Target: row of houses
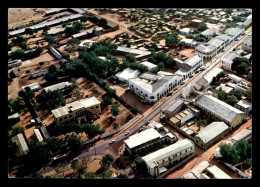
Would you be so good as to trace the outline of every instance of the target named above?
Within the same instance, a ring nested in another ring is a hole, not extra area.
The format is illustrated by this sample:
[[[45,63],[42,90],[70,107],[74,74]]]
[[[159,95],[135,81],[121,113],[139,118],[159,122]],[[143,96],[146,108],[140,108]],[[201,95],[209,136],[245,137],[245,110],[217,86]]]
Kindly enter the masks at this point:
[[[242,28],[238,28],[228,28],[225,32],[225,34],[222,34],[213,38],[209,41],[206,43],[202,43],[195,47],[195,51],[203,57],[203,59],[207,59],[209,60],[213,58],[215,56],[221,51],[225,49],[228,45],[234,41],[240,36],[244,34],[244,29]]]

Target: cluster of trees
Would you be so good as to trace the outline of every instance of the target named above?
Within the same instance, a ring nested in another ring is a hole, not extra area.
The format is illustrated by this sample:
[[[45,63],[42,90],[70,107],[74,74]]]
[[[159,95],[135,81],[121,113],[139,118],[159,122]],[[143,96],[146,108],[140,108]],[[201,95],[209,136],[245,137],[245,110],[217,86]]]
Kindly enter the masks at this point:
[[[49,112],[54,109],[60,106],[60,105],[65,106],[66,104],[65,100],[64,100],[62,91],[58,90],[52,90],[54,91],[49,90],[47,93],[41,94],[39,95],[37,99],[41,106],[45,111],[46,108]]]
[[[100,127],[101,126],[88,123],[79,124],[75,123],[70,123],[66,124],[56,124],[55,127],[54,131],[56,135],[66,134],[72,132],[74,132],[78,134],[81,133],[85,132],[86,134],[89,138],[93,138],[97,135],[99,134],[103,134],[105,131],[104,129],[100,129]]]
[[[212,38],[209,36],[205,36],[201,34],[197,34],[193,36],[193,39],[200,42],[206,42],[210,40]]]
[[[209,28],[207,26],[205,23],[202,23],[198,25],[197,30],[202,32],[203,31]]]
[[[26,28],[24,32],[24,34],[33,35],[33,34],[38,32],[38,30],[36,29]]]
[[[218,147],[220,147],[220,152],[222,156],[221,159],[224,162],[230,163],[230,164],[234,165],[244,161],[245,160],[252,157],[252,145],[250,141],[249,142],[245,140],[240,140],[238,141],[232,145],[228,144],[222,144]]]
[[[220,84],[220,78],[224,77],[226,74],[224,72],[220,72],[217,76],[213,77],[212,82],[211,84],[216,86]]]
[[[66,26],[65,30],[64,31],[66,35],[70,35],[78,33],[80,30],[86,29],[86,26],[83,26],[85,25],[77,21],[75,22],[73,22],[72,26]]]
[[[226,93],[220,88],[219,90],[213,89],[212,91],[218,95],[218,99],[219,99],[226,102],[227,103],[233,106],[240,100],[241,100],[241,99],[243,95],[241,91],[239,90],[233,90],[227,94],[228,93]]]
[[[52,36],[51,35],[47,35],[44,37],[44,41],[45,39],[50,45],[53,44],[57,44],[58,46],[59,42],[59,41]]]
[[[174,32],[174,33],[165,37],[166,46],[170,47],[179,46],[184,46],[184,44],[182,41],[181,43],[178,37],[178,33],[176,32]]]
[[[17,98],[13,100],[14,99],[9,99],[8,102],[7,111],[8,115],[10,115],[14,113],[19,112],[24,108],[25,108],[25,104],[22,98],[21,97],[17,97]]]
[[[157,64],[159,70],[164,70],[166,68],[173,68],[171,67],[175,66],[174,60],[169,56],[168,56],[163,52],[154,53],[152,52],[151,56],[147,59],[151,62],[155,64]]]
[[[147,167],[145,163],[139,155],[135,155],[134,161],[135,165],[135,167],[133,168],[136,174],[144,176],[146,176],[148,173]]]
[[[97,16],[93,15],[94,16],[90,16],[89,15],[88,20],[97,25],[104,28],[105,27],[107,26],[107,20],[103,18],[100,18],[100,20]]]
[[[15,36],[17,37],[12,39],[12,43],[15,45],[18,45],[27,41],[27,38],[25,38],[22,36],[18,34],[19,35]]]
[[[232,64],[231,69],[241,75],[246,74],[248,73],[250,69],[249,70],[250,60],[244,57],[237,57],[233,59],[233,63]]]
[[[9,57],[13,60],[18,59],[25,60],[37,57],[38,56],[42,53],[43,49],[42,47],[38,47],[34,50],[31,50],[27,52],[26,52],[22,49],[18,49],[12,52],[11,53]]]

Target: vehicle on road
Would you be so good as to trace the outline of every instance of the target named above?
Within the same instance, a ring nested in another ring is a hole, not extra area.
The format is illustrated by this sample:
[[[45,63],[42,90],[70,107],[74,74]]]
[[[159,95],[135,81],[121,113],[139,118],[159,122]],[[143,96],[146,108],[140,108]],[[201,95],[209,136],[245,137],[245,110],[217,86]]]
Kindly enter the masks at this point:
[[[205,70],[205,68],[203,67],[201,67],[200,70],[201,71]]]
[[[140,132],[144,130],[143,126],[141,129],[140,128],[138,132]]]
[[[126,131],[125,135],[126,137],[129,133],[129,131]]]
[[[128,85],[128,83],[127,83],[123,85],[123,87],[127,87]]]
[[[111,140],[109,143],[110,145],[114,143],[115,143],[116,140]]]

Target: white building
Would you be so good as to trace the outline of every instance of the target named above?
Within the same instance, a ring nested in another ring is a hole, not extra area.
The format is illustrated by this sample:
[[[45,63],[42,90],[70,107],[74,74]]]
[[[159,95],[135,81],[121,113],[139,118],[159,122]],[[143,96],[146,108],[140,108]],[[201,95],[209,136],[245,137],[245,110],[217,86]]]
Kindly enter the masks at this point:
[[[129,79],[129,88],[135,93],[144,99],[148,102],[155,102],[159,100],[163,97],[168,95],[167,94],[178,84],[178,79],[176,75],[156,75],[149,73],[144,73],[137,78],[133,78]]]
[[[87,49],[91,47],[94,42],[95,44],[95,41],[89,40],[85,40],[83,41],[78,45],[78,49],[82,50]]]
[[[180,41],[183,42],[188,46],[192,48],[194,48],[201,43],[192,39],[185,38]]]
[[[61,59],[62,57],[62,56],[57,50],[52,47],[50,47],[50,51],[57,59]]]
[[[240,55],[233,51],[231,51],[225,55],[221,58],[222,62],[222,66],[224,70],[225,69],[229,71],[232,71],[233,58],[234,60],[236,57],[240,57]]]
[[[187,35],[192,33],[192,29],[190,28],[182,28],[184,29],[180,29],[180,34],[183,35]]]
[[[226,86],[226,85],[221,83],[220,86],[219,86],[215,89],[220,90],[221,89],[223,91],[228,94],[228,93],[232,91],[234,89],[232,87]]]
[[[24,86],[22,86],[22,89],[25,93],[25,88],[28,87],[30,87],[32,91],[36,91],[42,88],[41,87],[39,84],[40,83],[34,83]]]
[[[219,168],[215,165],[211,165],[213,166],[208,166],[210,167],[206,168],[206,170],[209,174],[213,176],[213,179],[232,179],[232,178]]]
[[[224,71],[220,68],[214,68],[214,69],[203,77],[208,83],[209,86],[212,82],[213,78],[217,76],[219,73],[223,72]]]
[[[124,141],[125,145],[125,149],[128,153],[133,154],[135,153],[140,154],[144,151],[146,152],[148,148],[149,149],[153,150],[152,149],[155,145],[155,144],[160,142],[163,144],[167,143],[165,142],[171,143],[175,142],[177,139],[176,135],[172,133],[167,129],[160,123],[154,120],[149,124],[150,128],[139,133],[133,135]]]
[[[211,29],[206,29],[205,31],[201,32],[202,35],[207,36],[213,36],[217,33],[213,30]]]
[[[242,49],[249,52],[252,52],[252,36],[248,36],[243,40],[242,45]]]
[[[88,98],[73,102],[57,109],[55,109],[51,111],[54,116],[55,122],[58,123],[65,123],[73,121],[77,118],[78,122],[79,124],[83,118],[86,122],[85,110],[90,110],[94,113],[99,113],[101,112],[101,108],[100,106],[101,102],[94,97],[90,97],[92,98]]]
[[[231,37],[231,41],[232,41],[236,40],[239,36],[243,35],[245,30],[242,28],[237,27],[235,28],[230,28],[226,29],[225,34]]]
[[[144,61],[139,64],[143,65],[147,67],[149,72],[153,72],[157,70],[158,68],[158,66],[154,64],[147,61]]]
[[[252,103],[250,103],[245,100],[240,100],[239,102],[235,104],[235,107],[240,110],[244,112],[245,112],[246,115],[248,115],[251,110],[252,112]]]
[[[233,82],[238,83],[242,81],[243,79],[233,74],[228,74],[228,76]]]
[[[210,166],[210,163],[206,160],[204,160],[194,167],[189,171],[182,176],[181,179],[196,179],[200,178],[200,176],[206,169],[206,168]]]
[[[252,130],[248,129],[244,129],[232,137],[231,141],[233,142],[231,143],[234,143],[240,140],[244,140],[251,136],[252,132]]]
[[[66,82],[62,82],[57,84],[46,87],[41,90],[41,93],[44,94],[48,92],[48,91],[61,90],[65,88],[65,87],[70,85],[70,84],[67,80]]]
[[[135,49],[131,48],[118,46],[119,47],[115,50],[119,53],[117,54],[124,54],[122,55],[130,54],[134,55],[137,60],[145,59],[146,58],[150,56],[151,54],[151,52],[149,51]]]
[[[196,73],[194,72],[203,66],[203,61],[202,57],[198,54],[194,53],[196,54],[194,54],[184,61],[178,60],[180,59],[174,58],[174,59],[176,63],[177,67],[181,68],[185,68],[189,69],[189,75],[187,76],[191,76],[191,74]],[[179,71],[177,71],[176,74],[178,74],[177,72]]]
[[[139,70],[134,70],[130,68],[127,68],[122,71],[117,73],[116,74],[115,76],[121,81],[127,83],[129,82],[129,79],[136,78],[139,76],[140,72]]]
[[[148,173],[152,176],[156,177],[163,173],[163,172],[167,171],[167,167],[171,164],[173,164],[177,163],[185,158],[190,155],[194,154],[194,144],[191,140],[185,139],[182,140],[177,142],[171,145],[154,152],[143,157],[142,158],[142,159],[145,163],[148,169]]]

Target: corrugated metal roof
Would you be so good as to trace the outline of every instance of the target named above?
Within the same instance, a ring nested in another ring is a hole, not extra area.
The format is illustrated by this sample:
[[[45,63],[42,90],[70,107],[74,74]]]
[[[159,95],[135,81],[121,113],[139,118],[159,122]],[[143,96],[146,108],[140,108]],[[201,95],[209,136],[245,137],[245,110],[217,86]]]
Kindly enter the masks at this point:
[[[241,111],[214,97],[209,95],[206,95],[202,94],[195,102],[199,105],[214,113],[219,116],[228,121],[231,122],[236,118],[238,114],[240,114],[245,113]]]
[[[200,131],[199,130],[198,134],[195,136],[201,139],[204,143],[206,143],[213,139],[219,135],[227,129],[229,128],[228,125],[227,125],[223,122],[213,122],[210,124]]]
[[[154,152],[143,157],[142,158],[147,164],[148,165],[152,168],[153,168],[156,166],[156,162],[160,161],[161,160],[169,157],[179,152],[187,149],[191,147],[194,147],[194,143],[191,140],[187,139],[183,139],[173,144]]]
[[[208,161],[206,160],[204,160],[185,174],[182,177],[182,178],[187,179],[194,179],[198,178],[201,173],[210,165]]]

